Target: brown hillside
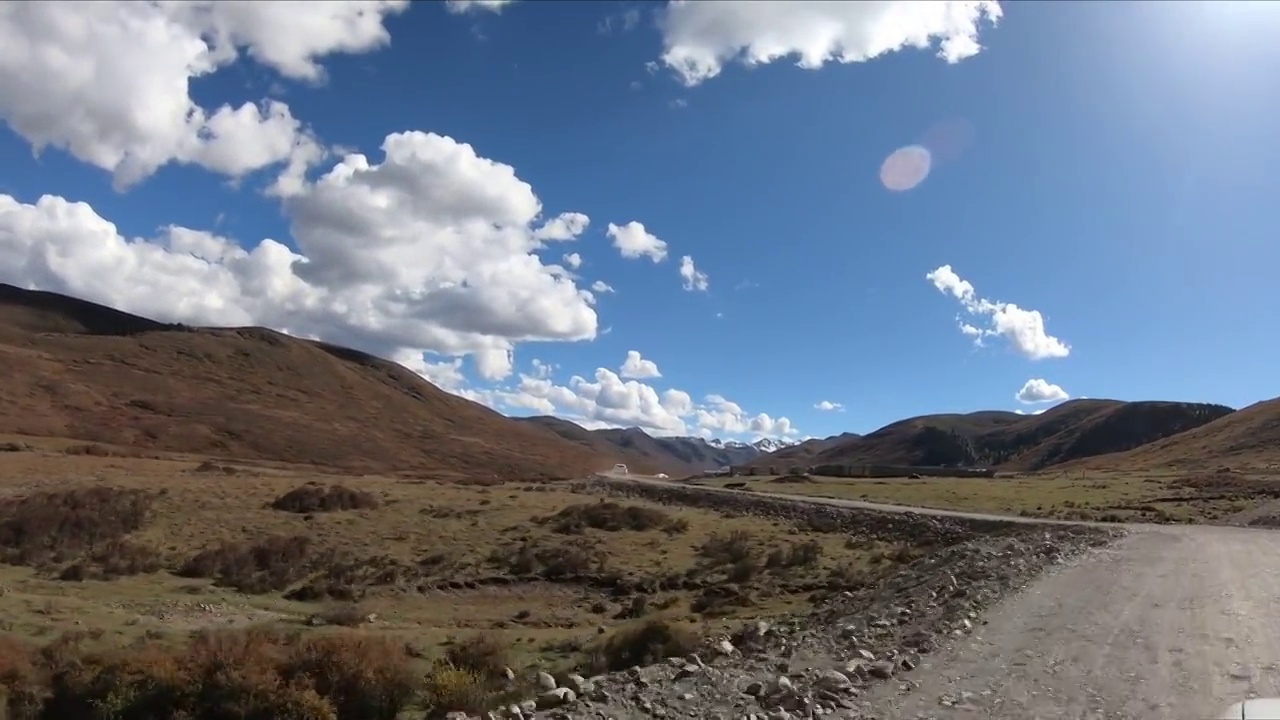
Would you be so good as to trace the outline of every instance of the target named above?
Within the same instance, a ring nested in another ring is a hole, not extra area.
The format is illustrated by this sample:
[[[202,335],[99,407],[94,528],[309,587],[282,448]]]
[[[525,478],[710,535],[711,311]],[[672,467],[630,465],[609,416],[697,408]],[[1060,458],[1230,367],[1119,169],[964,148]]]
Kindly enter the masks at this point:
[[[1008,470],[1036,470],[1084,458],[1124,451],[1198,427],[1232,413],[1229,407],[1205,404],[1166,402],[1128,402],[1093,399],[1068,401],[1040,415],[1028,416],[998,411],[917,417],[892,424],[863,437],[836,444],[816,454],[811,464],[871,464],[969,467],[997,467]]]
[[[545,430],[511,420],[476,403],[448,394],[399,365],[353,350],[297,339],[261,328],[193,328],[162,324],[66,296],[0,285],[0,363],[5,377],[0,384],[0,433],[72,438],[148,449],[319,465],[361,472],[404,470],[462,476],[565,477],[601,469],[604,459]]]
[[[1198,427],[1125,452],[1095,457],[1072,463],[1069,467],[1094,468],[1159,469],[1175,466],[1181,468],[1216,468],[1224,466],[1239,470],[1248,469],[1280,470],[1280,397],[1257,403]]]

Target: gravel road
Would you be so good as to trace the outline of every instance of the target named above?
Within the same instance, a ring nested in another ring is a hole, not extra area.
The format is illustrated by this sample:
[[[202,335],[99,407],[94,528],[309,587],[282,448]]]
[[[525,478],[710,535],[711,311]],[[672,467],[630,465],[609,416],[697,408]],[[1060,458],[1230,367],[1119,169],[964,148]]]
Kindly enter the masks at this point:
[[[904,693],[896,682],[879,686],[866,698],[882,717],[1063,719],[1074,718],[1138,718],[1192,720],[1218,717],[1232,703],[1251,696],[1280,696],[1280,532],[1200,526],[1143,528],[1112,545],[1090,553],[1035,582],[1024,591],[991,608],[978,632],[923,662],[913,679],[919,686]]]
[[[1231,704],[1249,697],[1280,697],[1280,531],[1208,526],[1128,525],[1131,534],[1113,544],[1088,553],[1042,577],[988,611],[977,631],[923,661],[907,682],[882,683],[862,698],[877,718],[978,718],[1030,720],[1159,720],[1197,720],[1220,717]],[[1002,519],[998,516],[900,507],[853,501],[817,499],[813,502],[888,511]],[[1002,518],[1020,522],[1037,522],[1026,518]]]

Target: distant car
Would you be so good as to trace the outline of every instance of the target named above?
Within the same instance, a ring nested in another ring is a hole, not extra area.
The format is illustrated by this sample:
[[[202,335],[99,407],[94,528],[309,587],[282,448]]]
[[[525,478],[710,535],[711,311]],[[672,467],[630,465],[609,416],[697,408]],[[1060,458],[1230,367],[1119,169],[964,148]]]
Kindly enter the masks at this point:
[[[668,479],[668,475],[664,473],[660,473],[655,476],[659,479]]]
[[[629,471],[627,465],[620,463],[614,466],[611,472],[615,474],[620,474],[624,475],[629,474]]]

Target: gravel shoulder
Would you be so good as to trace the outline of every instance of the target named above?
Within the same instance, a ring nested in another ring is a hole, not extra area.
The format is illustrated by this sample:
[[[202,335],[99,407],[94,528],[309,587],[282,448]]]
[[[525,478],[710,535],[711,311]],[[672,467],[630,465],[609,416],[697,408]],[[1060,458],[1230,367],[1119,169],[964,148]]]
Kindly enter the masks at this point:
[[[1267,531],[1201,526],[1147,528],[1135,531],[1115,543],[1080,556],[989,609],[976,632],[923,661],[909,681],[881,684],[863,697],[878,717],[1087,718],[1213,718],[1232,703],[1251,696],[1280,696],[1280,625],[1276,602],[1280,595],[1280,534]]]

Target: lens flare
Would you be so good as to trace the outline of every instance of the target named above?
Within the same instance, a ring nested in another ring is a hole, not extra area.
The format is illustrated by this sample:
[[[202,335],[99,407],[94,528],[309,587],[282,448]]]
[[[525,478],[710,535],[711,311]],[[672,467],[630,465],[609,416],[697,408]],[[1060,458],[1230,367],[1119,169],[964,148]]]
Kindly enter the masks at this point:
[[[886,189],[897,192],[911,190],[923,182],[930,172],[932,160],[929,150],[919,145],[909,145],[896,150],[888,156],[882,164],[879,174],[881,183]]]

